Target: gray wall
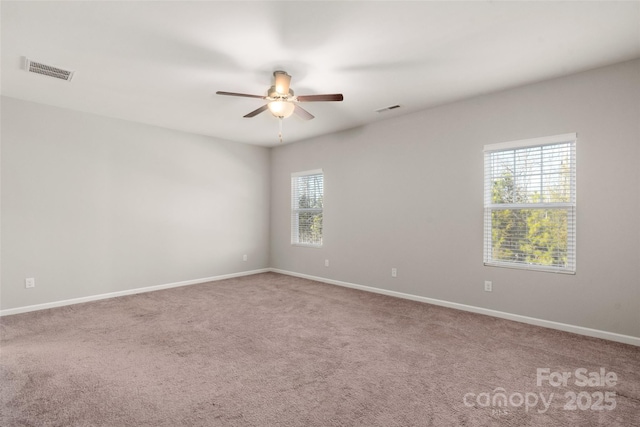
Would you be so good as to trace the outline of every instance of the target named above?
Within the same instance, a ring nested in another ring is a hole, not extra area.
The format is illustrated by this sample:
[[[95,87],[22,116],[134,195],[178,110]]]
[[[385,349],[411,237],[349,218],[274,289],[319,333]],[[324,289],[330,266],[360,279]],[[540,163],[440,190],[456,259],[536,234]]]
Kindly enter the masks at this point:
[[[268,267],[269,233],[269,149],[219,141],[210,138],[76,112],[3,97],[1,122],[2,274],[1,308],[6,309],[216,276]],[[25,277],[35,277],[37,287],[25,290]],[[248,262],[242,262],[243,253],[248,255]]]
[[[271,226],[271,266],[278,269],[579,326],[640,337],[640,61],[634,61],[459,102],[340,133],[272,149]],[[483,144],[562,134],[577,131],[577,275],[569,275],[526,271],[483,266]],[[290,172],[324,168],[325,184],[324,248],[318,249],[290,246]],[[484,279],[493,281],[493,293],[483,292]],[[398,268],[398,278],[391,278],[390,268]],[[330,267],[324,267],[324,259],[329,259]]]
[[[616,333],[640,337],[640,60],[471,99],[332,135],[269,150],[2,97],[1,220],[1,309],[6,309],[253,270],[268,267]],[[567,133],[578,132],[578,225],[577,275],[567,275],[503,269],[482,266],[483,144]],[[290,173],[318,168],[325,170],[325,246],[319,249],[290,246]],[[36,277],[36,289],[24,289],[25,277]],[[483,280],[493,280],[493,293],[483,292]],[[398,278],[390,278],[390,267],[398,267]]]

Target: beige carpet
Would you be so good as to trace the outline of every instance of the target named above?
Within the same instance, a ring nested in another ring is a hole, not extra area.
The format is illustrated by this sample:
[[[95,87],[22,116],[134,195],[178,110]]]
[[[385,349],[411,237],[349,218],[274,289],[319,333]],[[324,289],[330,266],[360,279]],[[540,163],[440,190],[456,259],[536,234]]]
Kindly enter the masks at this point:
[[[5,317],[1,318],[0,426],[502,426],[633,426],[640,420],[640,348],[419,303],[368,293],[271,273],[257,275]],[[548,371],[537,385],[537,368]],[[570,374],[565,385],[561,381],[563,371]],[[593,382],[583,386],[583,376]]]

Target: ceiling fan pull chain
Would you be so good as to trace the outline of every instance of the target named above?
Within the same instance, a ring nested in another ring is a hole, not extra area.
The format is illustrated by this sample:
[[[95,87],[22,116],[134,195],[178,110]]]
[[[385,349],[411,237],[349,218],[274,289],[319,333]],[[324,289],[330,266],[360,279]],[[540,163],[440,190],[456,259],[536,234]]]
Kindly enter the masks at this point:
[[[283,142],[282,131],[282,125],[283,119],[281,116],[279,119],[279,140],[281,144]]]

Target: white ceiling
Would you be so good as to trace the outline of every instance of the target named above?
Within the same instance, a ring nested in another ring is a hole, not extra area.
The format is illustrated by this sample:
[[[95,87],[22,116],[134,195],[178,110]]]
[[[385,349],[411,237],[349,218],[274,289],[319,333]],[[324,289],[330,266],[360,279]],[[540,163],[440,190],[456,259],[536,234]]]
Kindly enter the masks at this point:
[[[245,143],[267,146],[278,145],[278,120],[266,112],[248,120],[241,116],[263,105],[263,100],[214,95],[217,90],[266,95],[274,70],[283,69],[293,76],[291,86],[297,95],[344,93],[344,102],[308,103],[302,105],[317,118],[307,122],[293,115],[282,123],[285,142],[292,142],[373,122],[469,97],[640,57],[640,2],[428,2],[424,1],[348,2],[195,1],[191,2],[1,1],[2,70],[1,91],[6,96]],[[22,57],[76,71],[70,83],[23,71]],[[374,110],[396,104],[402,107],[382,114]]]

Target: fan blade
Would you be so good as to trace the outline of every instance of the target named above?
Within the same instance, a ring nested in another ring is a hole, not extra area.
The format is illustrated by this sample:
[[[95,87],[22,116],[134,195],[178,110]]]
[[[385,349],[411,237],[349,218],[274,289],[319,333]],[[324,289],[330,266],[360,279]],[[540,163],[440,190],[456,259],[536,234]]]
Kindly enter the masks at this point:
[[[266,99],[266,96],[255,95],[231,92],[217,91],[216,94],[219,95],[233,96],[242,97],[248,97],[253,98]]]
[[[294,112],[297,115],[303,119],[308,120],[310,120],[314,118],[314,116],[306,110],[299,106],[300,105],[295,105]]]
[[[307,102],[328,101],[343,101],[343,94],[324,94],[322,95],[301,95],[296,98],[298,102]]]
[[[266,104],[261,107],[249,113],[242,117],[248,118],[251,118],[263,112],[268,109],[268,104]]]

